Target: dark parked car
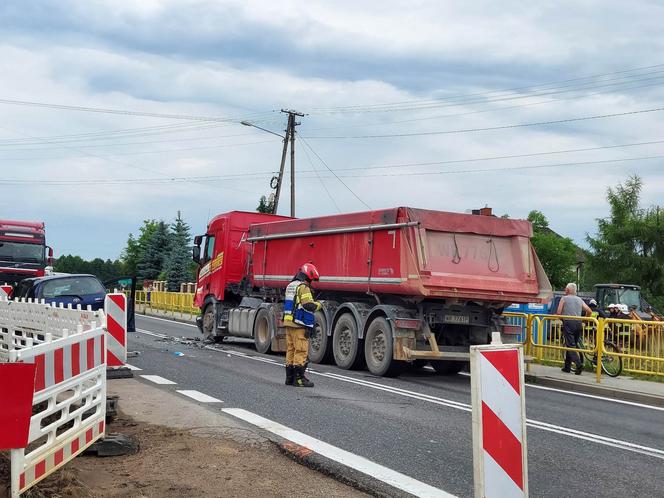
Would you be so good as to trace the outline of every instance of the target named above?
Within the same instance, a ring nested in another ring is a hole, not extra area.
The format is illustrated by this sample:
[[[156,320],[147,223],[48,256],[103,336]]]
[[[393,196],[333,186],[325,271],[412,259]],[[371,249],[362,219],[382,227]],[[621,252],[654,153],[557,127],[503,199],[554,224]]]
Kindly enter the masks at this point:
[[[15,299],[22,298],[43,299],[48,303],[61,303],[65,306],[70,304],[74,307],[80,305],[84,308],[91,306],[93,310],[103,309],[106,291],[103,285],[94,275],[80,274],[65,274],[24,279],[19,285],[14,296]]]

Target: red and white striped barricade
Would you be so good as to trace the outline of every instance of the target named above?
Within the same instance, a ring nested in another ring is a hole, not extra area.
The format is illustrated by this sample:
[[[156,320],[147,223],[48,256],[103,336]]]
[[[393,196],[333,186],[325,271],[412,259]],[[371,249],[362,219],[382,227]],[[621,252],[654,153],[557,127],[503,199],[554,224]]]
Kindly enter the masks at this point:
[[[127,360],[127,296],[123,293],[111,293],[106,296],[104,306],[106,317],[107,343],[107,365],[110,367],[116,367],[123,366]]]
[[[39,303],[0,301],[0,363],[34,365],[33,389],[27,443],[23,447],[11,449],[11,497],[16,497],[72,459],[104,435],[106,410],[106,367],[105,330],[100,313],[53,307]],[[39,325],[26,323],[26,316],[38,317]],[[61,323],[67,323],[74,328],[61,328]],[[97,316],[101,321],[89,320],[90,316]],[[2,385],[0,389],[14,389],[9,385]],[[13,430],[13,427],[2,427],[0,430]],[[26,421],[17,421],[17,426]]]
[[[13,286],[12,286],[8,284],[3,284],[1,285],[0,286],[0,297],[7,298],[11,298],[13,293]]]
[[[471,376],[474,476],[476,498],[507,498],[528,496],[528,486],[524,375],[523,368],[523,351],[520,346],[510,345],[471,346]]]

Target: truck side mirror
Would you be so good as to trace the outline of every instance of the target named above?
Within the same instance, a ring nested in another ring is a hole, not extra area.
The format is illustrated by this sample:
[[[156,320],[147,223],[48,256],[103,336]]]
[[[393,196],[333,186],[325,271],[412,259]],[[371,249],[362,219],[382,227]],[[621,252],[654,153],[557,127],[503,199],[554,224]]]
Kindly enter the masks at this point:
[[[53,266],[53,248],[49,246],[46,246],[47,252],[47,265],[49,266]]]
[[[192,258],[194,262],[199,263],[200,261],[200,259],[201,249],[199,245],[195,245],[193,248],[192,253]]]
[[[200,246],[202,242],[204,236],[198,235],[194,237],[194,245],[196,246]]]

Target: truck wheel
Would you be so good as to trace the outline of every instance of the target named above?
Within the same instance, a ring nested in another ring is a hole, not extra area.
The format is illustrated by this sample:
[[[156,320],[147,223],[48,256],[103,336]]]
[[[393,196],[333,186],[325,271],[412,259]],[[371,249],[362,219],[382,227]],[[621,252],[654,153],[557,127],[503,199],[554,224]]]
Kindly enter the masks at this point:
[[[373,375],[391,377],[399,375],[401,368],[401,363],[393,359],[393,339],[391,327],[384,317],[377,317],[370,324],[365,337],[364,343],[364,350],[366,363],[369,370]]]
[[[431,364],[437,373],[443,375],[453,375],[458,374],[462,370],[466,363],[467,362],[461,361],[431,361]]]
[[[357,369],[361,368],[364,358],[361,347],[356,323],[354,317],[349,313],[344,313],[338,320],[335,326],[333,334],[333,353],[336,364],[343,369]]]
[[[210,302],[205,308],[203,313],[202,326],[202,332],[205,339],[211,341],[216,341],[215,326],[215,317],[214,304]]]
[[[315,324],[310,337],[308,357],[311,362],[317,364],[326,363],[330,363],[332,356],[332,342],[331,338],[327,333],[327,322],[324,313],[319,311],[315,313]]]
[[[271,321],[271,316],[269,310],[265,308],[260,308],[255,317],[253,334],[256,348],[259,353],[271,353],[272,331],[273,329]]]

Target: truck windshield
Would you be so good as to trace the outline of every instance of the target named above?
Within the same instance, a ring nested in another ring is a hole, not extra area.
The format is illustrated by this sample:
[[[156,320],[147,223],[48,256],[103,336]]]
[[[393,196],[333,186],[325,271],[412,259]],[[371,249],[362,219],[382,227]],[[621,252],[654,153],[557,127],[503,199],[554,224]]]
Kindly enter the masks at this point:
[[[45,246],[40,244],[35,244],[15,242],[0,241],[0,261],[4,261],[30,263],[44,264],[45,256]]]

